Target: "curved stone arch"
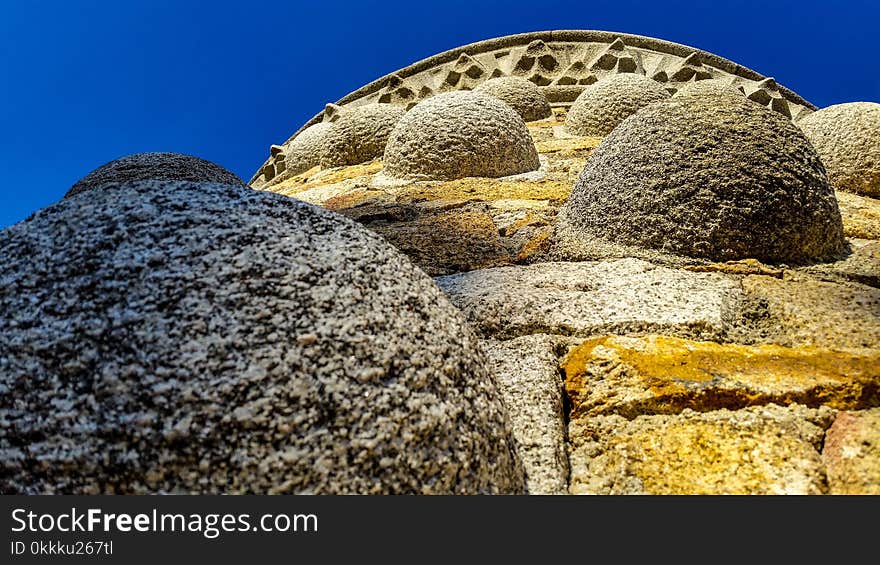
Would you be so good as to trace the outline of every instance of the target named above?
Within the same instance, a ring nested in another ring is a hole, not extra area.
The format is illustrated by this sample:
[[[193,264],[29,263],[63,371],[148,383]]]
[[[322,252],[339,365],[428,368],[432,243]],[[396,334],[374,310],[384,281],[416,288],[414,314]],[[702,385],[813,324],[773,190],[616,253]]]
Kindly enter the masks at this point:
[[[680,84],[708,78],[727,80],[732,86],[741,87],[746,96],[793,119],[812,112],[816,107],[791,90],[755,71],[712,53],[686,45],[640,35],[596,30],[557,30],[516,34],[474,42],[439,53],[383,76],[344,96],[334,104],[340,107],[381,101],[409,106],[439,91],[469,89],[490,78],[512,74],[526,77],[539,85],[554,106],[569,105],[586,86],[602,77],[619,72],[637,72],[667,84],[673,93]],[[258,189],[274,176],[274,154],[257,171],[248,182]],[[285,141],[284,146],[306,128],[325,119],[323,109],[305,123]]]

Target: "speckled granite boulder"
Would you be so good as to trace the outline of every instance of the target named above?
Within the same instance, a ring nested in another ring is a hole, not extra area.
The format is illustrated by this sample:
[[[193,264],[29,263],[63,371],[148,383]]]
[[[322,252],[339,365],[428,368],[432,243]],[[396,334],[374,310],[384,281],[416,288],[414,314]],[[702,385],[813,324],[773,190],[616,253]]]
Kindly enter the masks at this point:
[[[536,84],[521,77],[508,76],[490,79],[476,87],[473,91],[491,95],[506,103],[519,113],[525,122],[540,120],[552,116],[552,109],[545,96]]]
[[[321,122],[310,126],[298,134],[284,149],[285,170],[292,175],[296,175],[320,164],[320,153],[325,137],[332,126],[332,123]]]
[[[838,189],[880,198],[880,104],[872,102],[851,102],[827,107],[812,113],[797,122],[819,154],[826,168],[832,184]]]
[[[66,197],[106,185],[153,179],[160,180],[175,180],[201,182],[214,182],[228,184],[245,184],[238,176],[216,164],[198,157],[170,152],[148,152],[132,154],[112,161],[96,169],[75,183],[64,196]]]
[[[613,76],[586,88],[577,98],[567,114],[565,124],[569,133],[576,135],[602,137],[609,134],[619,123],[645,106],[668,98],[670,95],[661,84],[642,75],[625,73]]]
[[[600,145],[586,165],[567,203],[560,209],[560,223],[583,240],[598,237],[614,242],[682,255],[720,260],[753,259],[794,264],[826,259],[839,255],[844,247],[843,229],[837,202],[817,153],[801,131],[784,117],[736,94],[707,94],[700,97],[689,96],[677,97],[648,106],[619,125]]]
[[[390,133],[406,111],[397,105],[375,103],[352,108],[340,109],[339,114],[332,122],[332,127],[325,132],[321,139],[320,164],[324,167],[331,167],[363,163],[382,156]]]
[[[432,179],[445,180],[467,177],[501,177],[536,170],[539,166],[538,154],[524,121],[510,106],[488,95],[466,91],[455,91],[434,96],[418,104],[403,117],[392,132],[385,151],[385,172],[392,178],[426,180]]]
[[[146,180],[69,198],[0,233],[0,289],[0,416],[0,492],[13,493],[521,493],[525,481],[505,409],[484,353],[463,318],[426,275],[379,237],[339,215],[294,200],[233,185]]]

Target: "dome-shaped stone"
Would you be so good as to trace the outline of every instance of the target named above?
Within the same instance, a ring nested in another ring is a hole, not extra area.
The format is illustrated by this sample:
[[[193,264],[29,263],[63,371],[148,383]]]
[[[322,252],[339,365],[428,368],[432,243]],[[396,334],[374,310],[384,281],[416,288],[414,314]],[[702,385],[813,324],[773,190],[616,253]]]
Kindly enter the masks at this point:
[[[840,252],[844,244],[841,218],[835,197],[818,155],[799,129],[783,116],[736,94],[707,94],[701,97],[681,96],[649,106],[622,122],[597,148],[586,165],[566,205],[562,208],[560,220],[565,230],[583,238],[601,237],[609,241],[655,249],[676,254],[720,260],[751,258],[770,262],[803,263],[831,257]]]
[[[537,152],[523,118],[508,105],[493,97],[470,91],[454,91],[433,96],[419,103],[404,116],[392,132],[385,150],[385,173],[391,177],[406,179],[430,179],[447,180],[466,177],[501,177],[535,170],[540,166]]]
[[[174,181],[141,181],[68,198],[0,232],[0,352],[0,454],[0,489],[5,493],[516,493],[523,491],[523,474],[496,385],[478,341],[459,312],[428,277],[380,237],[344,217],[295,200],[238,186]]]
[[[872,102],[852,102],[829,106],[808,115],[797,122],[818,152],[826,169],[832,184],[838,189],[868,196],[880,197],[880,104]]]
[[[152,179],[161,180],[178,180],[200,182],[213,182],[229,184],[244,184],[240,178],[217,164],[198,157],[170,152],[147,152],[128,155],[105,164],[91,172],[73,185],[64,196],[66,197],[105,185]]]
[[[404,108],[391,104],[376,103],[350,108],[341,108],[332,123],[332,127],[324,133],[320,153],[320,164],[324,167],[346,166],[367,162],[382,156],[390,133],[397,123],[406,112]]]
[[[298,174],[320,164],[320,152],[324,142],[324,137],[331,128],[333,124],[325,122],[319,122],[304,129],[284,148],[285,170],[294,175]]]
[[[619,123],[645,106],[666,99],[671,95],[659,83],[642,75],[628,73],[618,74],[587,87],[577,98],[567,113],[565,124],[569,133],[576,135],[602,137],[609,134]]]
[[[547,99],[535,83],[520,77],[508,76],[490,79],[476,87],[474,91],[491,95],[506,103],[519,113],[523,120],[527,122],[544,119],[552,116],[552,110]]]

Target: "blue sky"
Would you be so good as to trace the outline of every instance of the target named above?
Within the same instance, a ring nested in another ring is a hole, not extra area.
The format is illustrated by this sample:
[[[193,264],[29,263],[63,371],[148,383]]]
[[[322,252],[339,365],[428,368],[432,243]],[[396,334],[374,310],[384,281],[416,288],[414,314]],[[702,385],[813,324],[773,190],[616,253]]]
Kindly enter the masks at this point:
[[[554,29],[597,29],[646,35],[702,48],[772,77],[818,106],[851,101],[880,101],[880,52],[876,40],[880,8],[870,1],[813,2],[761,1],[555,1],[345,2],[253,1],[48,1],[4,0],[0,20],[0,229],[60,199],[74,182],[98,166],[123,155],[144,151],[172,151],[200,156],[220,164],[247,180],[268,155],[269,144],[281,142],[328,103],[383,75],[428,56],[467,43],[514,33]]]

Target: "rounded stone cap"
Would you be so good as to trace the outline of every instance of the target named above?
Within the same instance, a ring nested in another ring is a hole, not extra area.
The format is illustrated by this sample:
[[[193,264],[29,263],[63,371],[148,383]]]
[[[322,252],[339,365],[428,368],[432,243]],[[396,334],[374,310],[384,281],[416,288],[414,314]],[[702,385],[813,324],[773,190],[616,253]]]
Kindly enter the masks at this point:
[[[67,198],[0,232],[3,288],[0,298],[0,387],[2,490],[6,493],[211,493],[358,493],[522,493],[525,483],[502,401],[479,342],[460,313],[427,275],[380,237],[340,215],[292,199],[239,186],[175,181],[143,181]]]
[[[433,96],[414,106],[400,121],[391,134],[384,154],[385,172],[389,177],[417,180],[448,180],[466,177],[501,177],[536,170],[540,166],[537,152],[523,118],[508,105],[493,97],[472,91],[454,91]]]
[[[107,163],[91,172],[73,185],[64,196],[66,197],[109,184],[116,184],[148,179],[167,180],[179,180],[201,182],[214,182],[232,184],[245,184],[238,176],[214,163],[194,156],[170,152],[145,152],[128,155]]]
[[[332,127],[332,123],[321,122],[312,125],[300,132],[284,149],[285,169],[294,175],[298,174],[320,164],[320,152],[324,141],[324,137]]]
[[[322,135],[319,160],[322,167],[333,167],[360,164],[382,156],[390,133],[397,123],[406,112],[403,108],[395,105],[382,103],[374,103],[352,108],[340,109],[330,128]]]
[[[880,197],[880,104],[872,102],[851,102],[829,106],[812,113],[801,119],[797,123],[817,150],[827,171],[832,184],[838,189],[868,196]]]
[[[491,78],[476,87],[474,91],[494,96],[510,106],[527,122],[544,119],[552,116],[552,109],[547,99],[536,84],[524,78],[512,76]]]
[[[600,237],[608,241],[715,260],[757,259],[763,261],[797,264],[832,258],[844,249],[841,218],[836,199],[816,151],[796,126],[783,116],[736,94],[707,94],[700,97],[688,96],[676,97],[651,105],[624,121],[603,140],[589,160],[559,216],[568,232],[584,238]]]
[[[639,74],[621,73],[587,87],[575,100],[568,112],[565,123],[570,134],[597,137],[603,137],[608,134],[625,119],[647,105],[669,98],[670,94],[658,82]]]

